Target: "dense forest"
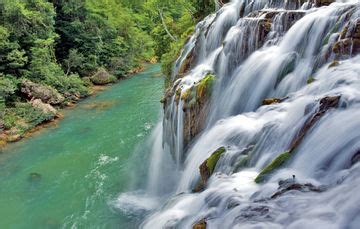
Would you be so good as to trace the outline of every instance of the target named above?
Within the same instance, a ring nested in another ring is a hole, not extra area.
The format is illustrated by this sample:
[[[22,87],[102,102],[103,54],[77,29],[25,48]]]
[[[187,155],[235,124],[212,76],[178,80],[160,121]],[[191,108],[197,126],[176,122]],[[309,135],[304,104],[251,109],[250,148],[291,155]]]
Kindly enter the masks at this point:
[[[90,86],[112,83],[118,79],[126,77],[135,71],[141,69],[142,63],[161,61],[164,74],[169,75],[173,64],[181,48],[197,22],[216,8],[214,2],[207,0],[195,0],[191,1],[181,0],[174,1],[168,0],[29,0],[1,0],[0,5],[0,129],[10,135],[5,141],[14,141],[20,138],[28,130],[39,124],[57,117],[57,108],[70,105],[76,101],[91,94]]]

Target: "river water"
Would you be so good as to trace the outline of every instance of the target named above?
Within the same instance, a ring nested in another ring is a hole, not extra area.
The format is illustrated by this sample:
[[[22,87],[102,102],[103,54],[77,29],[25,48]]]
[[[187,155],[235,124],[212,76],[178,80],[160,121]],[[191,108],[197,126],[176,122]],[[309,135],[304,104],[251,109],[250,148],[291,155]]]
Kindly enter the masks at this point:
[[[64,111],[65,118],[55,125],[41,131],[32,137],[6,147],[0,154],[0,228],[134,228],[140,218],[126,216],[112,204],[121,192],[127,191],[134,185],[133,181],[142,182],[142,179],[134,178],[134,173],[140,168],[146,168],[146,148],[141,146],[159,119],[161,107],[159,101],[163,91],[163,80],[160,74],[160,65],[149,65],[145,71],[119,83],[96,95],[79,103],[78,107]]]

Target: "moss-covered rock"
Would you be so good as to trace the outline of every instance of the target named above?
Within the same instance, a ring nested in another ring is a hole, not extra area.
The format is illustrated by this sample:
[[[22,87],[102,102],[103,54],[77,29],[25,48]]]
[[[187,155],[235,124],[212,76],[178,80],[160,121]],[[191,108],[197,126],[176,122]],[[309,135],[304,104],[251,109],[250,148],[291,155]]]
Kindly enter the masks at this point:
[[[310,84],[314,82],[315,80],[316,79],[312,76],[309,76],[308,80],[307,78],[307,84]]]
[[[208,180],[211,176],[213,173],[218,162],[220,158],[226,151],[225,147],[221,147],[216,150],[216,151],[212,153],[212,155],[203,162],[199,167],[200,174],[201,178],[194,190],[196,192],[201,191],[206,185]]]
[[[99,68],[95,74],[90,78],[91,82],[96,85],[104,85],[108,84],[113,83],[116,81],[116,77],[112,75],[104,68]]]
[[[202,98],[206,97],[210,97],[212,91],[213,85],[215,79],[215,75],[211,74],[208,74],[197,84],[196,89],[196,94],[197,100],[202,100]]]
[[[206,120],[212,91],[215,79],[215,75],[208,73],[203,79],[196,83],[191,87],[181,94],[180,98],[181,98],[183,102],[184,120],[184,130],[183,134],[184,138],[184,145],[186,146],[204,127]]]
[[[262,103],[262,105],[269,105],[279,103],[281,102],[281,99],[277,98],[266,98],[268,99],[264,99]]]
[[[207,224],[205,219],[203,219],[194,224],[192,228],[195,229],[205,229],[207,228]]]
[[[276,170],[286,163],[291,156],[291,154],[288,150],[287,152],[282,153],[263,169],[255,179],[256,184],[257,183],[260,183],[264,181],[267,177],[268,176]]]

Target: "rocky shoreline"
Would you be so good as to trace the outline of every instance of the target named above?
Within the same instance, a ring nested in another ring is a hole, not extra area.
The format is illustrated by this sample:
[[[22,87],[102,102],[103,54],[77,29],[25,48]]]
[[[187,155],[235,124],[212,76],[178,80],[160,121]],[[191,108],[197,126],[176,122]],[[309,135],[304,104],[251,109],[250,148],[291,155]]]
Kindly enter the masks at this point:
[[[61,112],[65,109],[71,109],[76,107],[77,103],[85,99],[95,95],[99,92],[106,90],[110,86],[141,72],[146,68],[143,65],[129,71],[129,76],[124,78],[116,78],[112,76],[105,70],[100,70],[91,77],[83,79],[88,82],[88,88],[89,92],[87,96],[75,95],[62,95],[54,89],[45,85],[41,85],[28,80],[23,80],[21,83],[21,93],[27,99],[27,103],[19,103],[19,106],[23,106],[23,109],[33,109],[41,112],[36,114],[34,118],[39,119],[39,123],[30,127],[28,122],[27,124],[25,120],[17,120],[17,125],[7,129],[4,125],[4,121],[0,119],[0,149],[6,147],[7,144],[16,142],[29,137],[43,129],[53,125],[57,125],[57,122],[64,118],[64,114]]]

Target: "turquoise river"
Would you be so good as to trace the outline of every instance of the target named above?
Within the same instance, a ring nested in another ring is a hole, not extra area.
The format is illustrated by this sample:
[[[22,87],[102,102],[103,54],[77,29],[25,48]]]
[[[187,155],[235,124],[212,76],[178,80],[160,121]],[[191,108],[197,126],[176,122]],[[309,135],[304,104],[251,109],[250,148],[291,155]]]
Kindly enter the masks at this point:
[[[160,100],[163,90],[163,82],[158,65],[149,65],[145,71],[110,87],[94,96],[82,101],[75,108],[64,110],[65,118],[54,125],[42,130],[29,138],[8,146],[0,152],[0,228],[122,228],[135,228],[139,220],[139,216],[135,217],[126,216],[112,204],[121,192],[128,191],[135,181],[141,182],[141,178],[134,176],[135,171],[146,167],[146,148],[142,145],[159,119],[161,107]]]

